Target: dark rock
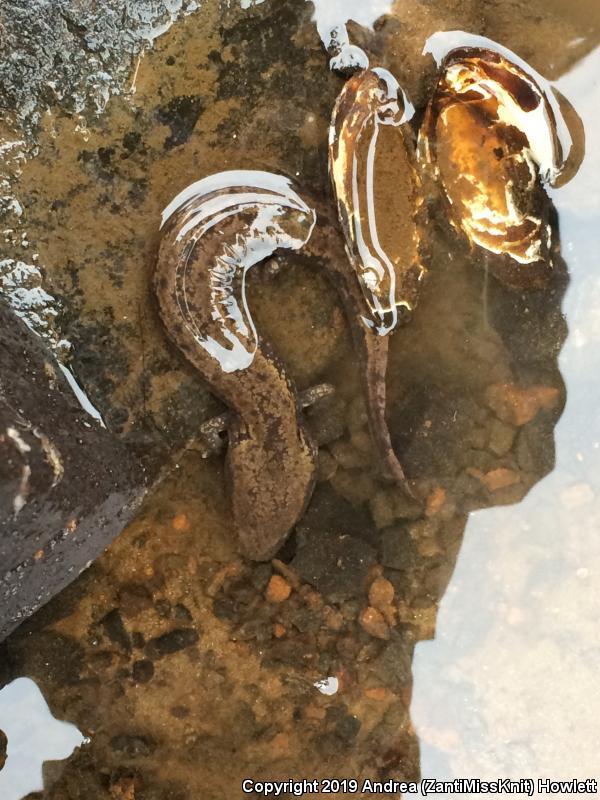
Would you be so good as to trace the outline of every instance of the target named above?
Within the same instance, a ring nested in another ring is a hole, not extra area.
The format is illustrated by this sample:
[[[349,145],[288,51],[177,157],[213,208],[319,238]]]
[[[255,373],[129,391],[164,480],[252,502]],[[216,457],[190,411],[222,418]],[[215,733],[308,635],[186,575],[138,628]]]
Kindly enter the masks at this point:
[[[396,525],[385,529],[382,533],[381,539],[382,551],[381,562],[383,566],[398,570],[410,570],[416,563],[418,559],[418,554],[415,543],[410,536],[407,528],[403,525]]]
[[[199,638],[198,632],[192,628],[179,628],[164,634],[149,641],[146,649],[148,653],[160,657],[171,654],[192,646],[198,642]]]
[[[366,579],[370,568],[375,562],[375,549],[362,540],[348,534],[325,531],[320,533],[315,532],[308,535],[291,563],[292,568],[298,573],[303,580],[309,583],[330,600],[338,601],[358,596],[363,593]]]
[[[356,507],[335,492],[332,487],[325,483],[316,487],[308,509],[304,516],[296,527],[300,545],[312,534],[320,535],[323,531],[336,532],[343,531],[348,534],[364,540],[370,544],[375,544],[378,535],[370,515],[365,507]]]
[[[127,617],[134,617],[152,606],[152,597],[150,592],[143,584],[133,583],[124,584],[119,593],[119,605],[121,613]]]
[[[42,688],[50,684],[68,686],[79,682],[83,664],[84,652],[83,647],[72,637],[56,633],[50,630],[44,630],[36,632],[35,641],[35,647],[29,648],[29,638],[20,631],[7,642],[8,652],[19,672],[22,668],[20,661],[26,651],[27,657],[27,675],[37,682]]]
[[[183,622],[193,622],[193,616],[189,610],[184,604],[178,603],[173,608],[173,618]]]
[[[478,406],[470,399],[446,386],[412,386],[403,401],[392,409],[390,427],[396,452],[402,453],[402,461],[408,475],[413,478],[421,478],[435,476],[437,480],[446,476],[450,477],[455,474],[464,450],[464,443],[470,439],[478,418]]]
[[[131,652],[131,640],[125,628],[120,614],[117,609],[113,609],[99,622],[109,639],[123,649],[127,653]]]
[[[233,598],[222,596],[218,596],[213,602],[213,612],[216,618],[236,623],[240,621],[242,613],[236,602]]]
[[[360,720],[356,716],[349,714],[345,714],[337,723],[335,727],[335,731],[342,741],[348,744],[352,743],[358,734],[361,726]]]
[[[76,577],[112,540],[130,519],[145,493],[145,476],[143,470],[109,432],[83,411],[54,358],[44,346],[4,304],[0,306],[0,640]]]
[[[307,427],[313,441],[319,446],[327,445],[343,436],[345,429],[345,410],[343,402],[338,398],[333,396],[319,401],[305,411],[305,418]]]
[[[386,686],[396,693],[409,686],[412,680],[412,643],[404,639],[401,633],[393,631],[389,642],[379,656],[372,664],[372,673]]]
[[[112,737],[110,743],[112,750],[130,759],[149,756],[155,751],[156,744],[152,737],[144,735],[126,734],[122,734]]]
[[[143,659],[134,662],[132,670],[132,676],[134,681],[140,684],[149,682],[152,678],[154,674],[154,666],[151,660]]]
[[[171,616],[171,604],[168,600],[162,599],[158,599],[155,603],[155,608],[159,616],[163,618],[167,618]]]
[[[167,105],[160,108],[157,113],[158,118],[161,123],[170,127],[171,135],[165,140],[164,145],[165,150],[169,150],[176,146],[184,144],[189,138],[204,107],[202,98],[195,96],[183,96],[173,98]]]

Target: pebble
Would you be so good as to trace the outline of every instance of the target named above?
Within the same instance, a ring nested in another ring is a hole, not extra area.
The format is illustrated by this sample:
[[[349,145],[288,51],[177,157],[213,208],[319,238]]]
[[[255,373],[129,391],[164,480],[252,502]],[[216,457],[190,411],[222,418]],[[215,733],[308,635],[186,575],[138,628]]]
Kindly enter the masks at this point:
[[[373,582],[369,590],[369,601],[371,606],[381,611],[390,606],[394,599],[395,590],[391,582],[384,577],[378,577]]]
[[[360,613],[359,622],[364,631],[375,638],[386,640],[390,638],[390,630],[382,613],[374,607],[367,607]]]
[[[408,519],[413,520],[419,518],[422,512],[420,504],[412,498],[408,497],[404,491],[398,487],[392,487],[380,491],[371,497],[369,505],[372,517],[378,529],[389,527],[398,519]]]
[[[273,632],[275,638],[280,639],[284,637],[286,633],[286,629],[281,623],[277,623],[274,625]]]
[[[441,487],[437,487],[428,495],[426,502],[425,515],[429,517],[436,515],[443,507],[446,501],[446,491]]]
[[[367,501],[373,496],[375,489],[375,482],[371,475],[365,472],[358,470],[346,470],[339,467],[337,471],[331,479],[331,485],[336,492],[347,501],[353,504],[359,505]]]
[[[528,388],[522,388],[515,384],[503,383],[490,385],[486,391],[486,400],[488,405],[502,422],[519,427],[524,425],[534,419],[538,412],[542,409],[550,410],[557,407],[561,394],[557,388],[540,385],[536,385]]]
[[[381,612],[387,624],[392,627],[396,624],[396,610],[393,604],[395,590],[391,582],[384,577],[378,577],[373,582],[369,590],[369,601],[371,606]]]
[[[329,449],[332,455],[341,468],[349,470],[362,467],[369,462],[365,454],[358,451],[350,441],[338,440],[330,445]]]
[[[520,474],[510,469],[501,467],[483,474],[479,478],[490,492],[494,492],[514,485],[520,482]]]
[[[175,516],[172,521],[172,527],[174,531],[181,532],[187,532],[190,528],[190,524],[189,519],[185,513],[180,513]]]
[[[332,455],[328,451],[321,447],[318,454],[317,473],[316,478],[318,482],[330,481],[334,476],[338,467],[338,463]]]
[[[273,575],[270,580],[266,590],[266,599],[272,603],[281,603],[288,599],[292,591],[291,585],[280,575]]]
[[[385,529],[382,533],[382,555],[381,562],[386,567],[398,570],[410,570],[414,565],[418,556],[414,540],[410,536],[408,531],[403,525],[397,525]]]
[[[364,690],[364,694],[368,699],[380,702],[386,700],[391,697],[390,691],[384,687],[372,687]]]
[[[338,631],[342,629],[344,625],[344,617],[342,613],[331,606],[326,606],[323,610],[323,617],[327,628],[334,631]]]
[[[490,451],[496,456],[501,457],[507,454],[512,448],[516,433],[516,429],[497,419],[492,421],[490,428],[489,442],[488,446]]]

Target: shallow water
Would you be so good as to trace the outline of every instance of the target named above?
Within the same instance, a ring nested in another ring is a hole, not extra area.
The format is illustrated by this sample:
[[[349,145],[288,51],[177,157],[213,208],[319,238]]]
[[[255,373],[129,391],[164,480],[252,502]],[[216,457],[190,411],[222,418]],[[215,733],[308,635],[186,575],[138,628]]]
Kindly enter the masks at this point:
[[[360,3],[348,37],[395,74],[420,109],[435,78],[435,65],[421,51],[435,31],[459,30],[490,37],[519,54],[567,95],[584,122],[586,158],[574,180],[551,194],[558,213],[566,283],[560,263],[550,288],[522,294],[504,288],[486,271],[486,259],[463,243],[438,210],[429,228],[429,278],[411,322],[394,335],[388,377],[388,416],[395,446],[426,512],[379,478],[359,388],[358,366],[337,293],[316,261],[288,253],[274,276],[261,271],[249,285],[249,305],[301,390],[326,380],[336,394],[307,410],[308,423],[319,444],[319,483],[307,512],[276,565],[244,563],[237,554],[222,456],[205,459],[190,441],[202,422],[221,409],[199,378],[166,340],[149,286],[158,246],[160,210],[191,181],[222,169],[264,169],[292,176],[300,192],[328,199],[327,122],[342,80],[330,72],[319,34],[349,5],[317,3],[318,31],[309,5],[299,1],[219,4],[209,0],[158,39],[135,73],[135,94],[112,98],[101,116],[85,125],[55,108],[43,119],[38,155],[22,165],[15,192],[25,213],[18,220],[43,272],[44,289],[59,300],[58,333],[72,343],[71,367],[109,426],[151,460],[176,460],[167,479],[147,500],[139,516],[91,568],[7,641],[0,651],[0,683],[34,678],[56,719],[73,723],[87,739],[71,758],[46,765],[43,798],[216,798],[240,796],[242,779],[389,778],[598,778],[600,552],[595,531],[598,523],[600,286],[595,270],[599,241],[598,149],[595,140],[600,19],[594,2],[475,3]],[[492,386],[543,387],[551,402],[522,426],[499,420]],[[10,236],[5,257],[25,260],[20,236]],[[365,608],[384,608],[384,626],[369,624]]]

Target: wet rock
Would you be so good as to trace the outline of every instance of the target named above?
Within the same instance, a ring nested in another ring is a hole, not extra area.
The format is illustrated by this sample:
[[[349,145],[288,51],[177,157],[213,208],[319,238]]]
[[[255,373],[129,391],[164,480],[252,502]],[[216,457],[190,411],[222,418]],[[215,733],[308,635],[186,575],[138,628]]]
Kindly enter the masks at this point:
[[[154,664],[149,659],[142,659],[134,662],[132,669],[132,676],[135,683],[143,684],[149,682],[152,678],[154,674]]]
[[[380,681],[381,685],[385,686],[397,693],[410,684],[412,677],[411,667],[412,661],[412,646],[400,633],[392,631],[389,642],[381,653],[372,663],[371,675]]]
[[[446,503],[447,498],[446,491],[441,487],[436,487],[428,496],[426,501],[425,512],[426,516],[434,516],[441,511]]]
[[[337,462],[330,453],[324,449],[320,449],[318,454],[317,477],[318,482],[330,481],[336,473],[338,466]]]
[[[396,525],[385,529],[382,533],[382,551],[381,561],[382,565],[396,570],[403,570],[407,571],[413,568],[418,558],[418,552],[414,541],[411,537],[407,528],[402,525]]]
[[[520,474],[512,470],[505,468],[497,468],[478,477],[490,492],[494,492],[514,485],[520,482]]]
[[[110,743],[112,750],[130,759],[151,756],[156,747],[156,744],[152,737],[146,735],[128,734],[120,734],[111,738]]]
[[[505,455],[511,450],[516,434],[515,428],[506,424],[499,420],[493,420],[490,427],[489,436],[489,450],[496,456],[501,457]]]
[[[184,144],[189,138],[204,107],[205,103],[200,96],[180,96],[172,99],[166,105],[159,108],[157,112],[157,118],[162,124],[170,127],[171,135],[166,138],[164,144],[164,149],[169,150],[176,146]]]
[[[119,593],[119,607],[121,612],[127,617],[135,617],[152,606],[152,596],[148,589],[142,584],[130,583],[123,586]]]
[[[390,426],[395,451],[402,454],[402,463],[409,478],[434,477],[438,480],[446,476],[454,476],[464,450],[465,441],[469,440],[480,419],[480,408],[469,396],[459,393],[448,386],[437,386],[426,385],[412,387],[402,403],[398,403],[390,413]]]
[[[341,600],[358,596],[361,592],[370,568],[375,562],[375,551],[371,546],[357,538],[343,533],[324,532],[307,536],[303,545],[298,551],[291,565],[305,581],[311,584],[322,594],[332,600]]]
[[[382,613],[374,607],[367,607],[360,613],[359,622],[364,631],[375,638],[387,640],[390,636],[390,629]]]
[[[143,468],[108,431],[82,409],[54,358],[44,346],[4,304],[0,305],[0,639],[68,584],[111,542],[133,515],[146,490]]]
[[[337,463],[344,469],[354,469],[363,467],[369,463],[369,459],[364,453],[360,451],[349,441],[341,440],[333,443],[330,447],[330,451]]]
[[[110,93],[118,91],[130,74],[132,56],[142,51],[176,16],[176,5],[160,0],[138,0],[124,5],[120,0],[106,0],[99,14],[93,3],[62,2],[59,9],[45,0],[33,0],[25,5],[13,1],[5,3],[0,11],[0,22],[3,32],[0,48],[0,95],[3,107],[15,110],[22,116],[36,118],[49,105],[57,101],[70,111],[81,111],[87,104],[91,111],[98,111],[104,107]],[[185,0],[178,5],[184,11],[190,4]]]
[[[360,731],[361,725],[360,720],[355,715],[349,714],[345,714],[336,722],[335,729],[336,735],[345,743],[349,745],[354,741]]]
[[[164,634],[149,641],[146,647],[147,653],[155,657],[161,657],[175,653],[179,651],[194,646],[199,640],[199,634],[194,628],[179,628]]]
[[[371,514],[376,525],[379,529],[387,527],[393,524],[396,520],[403,519],[413,520],[419,518],[422,512],[421,505],[413,498],[409,497],[401,487],[391,487],[376,493],[369,503]]]
[[[369,500],[372,496],[376,488],[376,483],[374,477],[365,471],[356,469],[352,470],[338,469],[332,477],[330,481],[337,494],[341,496],[353,505],[357,506],[362,504]]]
[[[265,595],[268,602],[275,603],[281,603],[288,599],[292,591],[292,587],[290,585],[284,578],[279,575],[273,575],[268,584]]]
[[[376,541],[377,533],[367,509],[355,506],[335,491],[331,486],[318,485],[311,500],[308,510],[297,526],[298,536],[300,544],[307,537],[312,534],[319,535],[324,531],[335,532],[343,531],[355,537],[363,539],[370,544]]]
[[[540,385],[523,388],[515,384],[492,384],[486,391],[486,400],[489,406],[496,414],[499,419],[509,425],[520,427],[534,419],[540,410],[553,410],[558,407],[560,400],[560,392],[557,388]]]
[[[338,398],[333,396],[322,400],[305,410],[305,419],[308,430],[315,444],[321,447],[335,441],[343,436],[345,428],[344,403]]]
[[[516,447],[516,455],[519,466],[523,471],[541,476],[547,474],[554,468],[555,460],[555,450],[553,422],[539,414],[534,420],[518,432]]]
[[[184,605],[178,602],[173,608],[173,618],[179,621],[186,622],[193,622],[193,616],[189,609]]]
[[[84,661],[84,650],[82,646],[75,638],[57,633],[50,630],[44,630],[36,633],[35,640],[35,647],[31,650],[27,650],[27,675],[37,682],[42,688],[54,682],[67,686],[73,685],[79,682]],[[8,653],[9,657],[14,659],[14,663],[17,667],[26,650],[28,638],[20,631],[7,642],[9,649]]]
[[[371,606],[379,611],[383,616],[388,625],[394,625],[396,616],[393,604],[395,592],[393,584],[383,576],[379,576],[374,580],[369,589],[369,601]]]
[[[441,521],[438,517],[434,517],[423,520],[420,520],[410,525],[408,529],[411,539],[415,542],[418,552],[421,557],[428,558],[441,554],[442,549],[439,543],[437,534],[441,526]]]
[[[109,639],[116,644],[127,653],[131,652],[131,640],[125,628],[120,614],[117,608],[113,610],[100,620],[100,624],[104,630]]]

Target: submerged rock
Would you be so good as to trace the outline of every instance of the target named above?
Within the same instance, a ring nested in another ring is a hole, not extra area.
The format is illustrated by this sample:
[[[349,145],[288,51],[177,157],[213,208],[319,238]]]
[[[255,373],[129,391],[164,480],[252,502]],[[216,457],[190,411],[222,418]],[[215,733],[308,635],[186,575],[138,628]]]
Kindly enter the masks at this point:
[[[0,609],[0,639],[74,579],[104,549],[129,521],[145,493],[146,477],[144,470],[99,422],[78,404],[75,393],[56,361],[45,349],[43,345],[7,307],[0,305]],[[86,403],[83,393],[77,388],[80,399]]]

